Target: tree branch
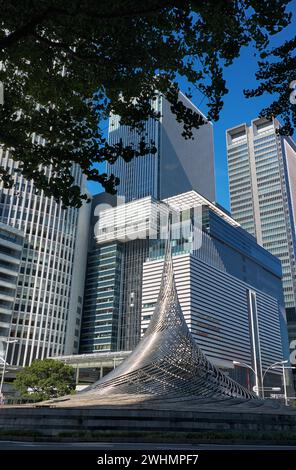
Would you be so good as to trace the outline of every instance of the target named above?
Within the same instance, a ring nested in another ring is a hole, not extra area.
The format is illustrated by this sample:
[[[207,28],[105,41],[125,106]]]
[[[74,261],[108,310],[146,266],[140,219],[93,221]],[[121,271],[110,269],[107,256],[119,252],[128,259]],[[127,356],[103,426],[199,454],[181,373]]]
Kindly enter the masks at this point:
[[[153,7],[135,10],[131,10],[124,12],[120,10],[115,11],[108,14],[99,15],[94,11],[80,11],[88,16],[98,19],[103,20],[122,18],[129,18],[149,16],[153,16],[158,13],[162,10],[169,7],[173,8],[174,7],[184,7],[187,2],[183,0],[168,0],[166,1],[158,2],[158,4]]]
[[[43,22],[50,13],[50,9],[48,9],[32,18],[28,23],[22,26],[16,30],[0,40],[0,49],[3,49],[12,46],[12,45],[25,37],[30,36],[34,31],[37,26]]]
[[[153,15],[153,16],[165,8],[178,6],[180,7],[184,6],[184,0],[168,0],[165,2],[160,2],[160,4],[146,9],[122,12],[123,11],[117,11],[107,14],[99,14],[94,11],[80,9],[79,7],[71,12],[65,9],[61,8],[52,7],[45,10],[34,17],[27,23],[0,40],[0,49],[4,49],[9,47],[16,43],[20,40],[30,36],[34,35],[37,26],[40,26],[44,21],[57,14],[67,16],[74,17],[78,14],[81,14],[91,18],[95,18],[102,21],[110,20],[118,18],[129,18]]]
[[[94,63],[98,64],[99,60],[98,56],[93,55],[92,57],[84,55],[85,56],[83,56],[79,54],[74,50],[70,48],[75,46],[72,45],[67,43],[61,42],[56,42],[49,39],[36,33],[33,33],[32,36],[38,40],[38,41],[46,46],[54,47],[63,50],[75,60],[82,62],[89,63]]]

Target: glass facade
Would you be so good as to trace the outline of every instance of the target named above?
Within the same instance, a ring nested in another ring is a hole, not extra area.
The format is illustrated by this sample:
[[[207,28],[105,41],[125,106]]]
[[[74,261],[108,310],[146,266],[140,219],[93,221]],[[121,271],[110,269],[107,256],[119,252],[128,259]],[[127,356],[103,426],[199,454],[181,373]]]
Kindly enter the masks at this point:
[[[121,292],[120,318],[118,350],[125,351],[133,350],[139,341],[141,334],[141,326],[142,286],[143,264],[148,256],[150,241],[143,238],[143,240],[135,240],[124,243],[123,248],[122,279],[120,288]]]
[[[10,332],[13,308],[16,292],[19,269],[21,259],[23,244],[23,233],[17,230],[4,224],[0,223],[0,344],[0,354],[5,347],[5,343],[9,336]]]
[[[79,212],[76,208],[63,209],[61,203],[57,204],[52,197],[48,197],[41,191],[37,191],[32,181],[25,180],[21,174],[16,173],[19,164],[11,159],[8,152],[0,148],[0,164],[14,174],[15,184],[10,190],[0,186],[0,222],[24,232],[24,241],[16,294],[16,299],[13,310],[10,336],[18,341],[11,345],[7,362],[17,366],[29,365],[34,359],[63,354],[66,340],[68,320],[70,309],[71,297],[76,296],[78,309],[83,307],[78,298],[80,291],[72,292],[73,267],[76,245],[78,237],[77,229]],[[73,176],[77,185],[82,185],[82,175],[78,166],[73,166]],[[51,168],[45,170],[47,176],[51,176]],[[80,265],[84,266],[81,259]]]
[[[126,202],[148,196],[152,196],[158,199],[160,190],[159,169],[159,159],[158,154],[150,154],[136,158],[127,163],[121,157],[113,164],[107,164],[107,172],[109,175],[113,173],[120,178],[120,183],[117,189],[119,196],[124,196]],[[148,143],[153,141],[159,148],[160,125],[160,121],[156,121],[150,118],[144,125],[144,130],[141,134],[127,126],[120,124],[120,117],[116,115],[111,115],[109,125],[109,136],[108,141],[110,145],[114,145],[120,141],[125,145],[138,146],[143,135]],[[162,100],[160,96],[152,103],[153,110],[157,113],[161,113],[162,105]]]
[[[248,145],[246,136],[244,140],[240,134],[233,145],[228,150],[228,164],[229,180],[231,199],[231,205],[233,217],[250,233],[254,236],[256,236],[253,208],[252,188],[251,183],[251,174]]]
[[[112,200],[106,201],[106,194],[94,196],[92,208],[93,215],[91,224],[89,249],[84,300],[83,319],[80,346],[80,353],[90,353],[100,351],[128,351],[134,349],[140,338],[141,333],[142,279],[142,270],[143,264],[149,254],[149,246],[159,234],[161,220],[167,228],[168,209],[165,204],[160,203],[151,197],[147,197],[127,203],[112,206]]]
[[[288,167],[294,169],[296,162],[296,145],[289,139],[290,155],[286,150],[286,138],[278,134],[279,123],[275,120],[271,122],[264,119],[258,119],[253,121],[251,126],[242,125],[227,131],[227,144],[229,175],[231,207],[233,217],[250,233],[256,237],[258,242],[267,250],[280,259],[283,273],[283,284],[286,308],[295,308],[296,298],[296,282],[295,259],[296,248],[295,241],[295,224],[293,218],[293,205],[295,205],[295,180],[290,177]]]
[[[112,164],[107,164],[107,175],[113,174],[121,180],[116,193],[124,198],[126,202],[151,196],[159,200],[187,191],[194,189],[212,201],[215,199],[214,151],[213,144],[213,125],[207,121],[198,129],[193,129],[193,139],[185,139],[182,135],[183,125],[176,120],[176,116],[172,113],[170,104],[162,95],[158,95],[151,103],[151,107],[160,117],[159,121],[151,118],[143,123],[144,129],[140,134],[132,128],[120,123],[120,117],[116,115],[110,115],[108,141],[111,146],[121,142],[125,146],[129,146],[137,150],[141,139],[144,138],[146,142],[155,146],[156,153],[138,157],[126,162],[121,156]],[[202,114],[187,97],[180,93],[178,99],[187,107],[198,114]]]
[[[118,323],[120,304],[120,294],[122,251],[122,246],[119,242],[102,245],[96,245],[90,252],[88,257],[82,325],[80,344],[80,353],[87,353],[116,350],[118,338]]]

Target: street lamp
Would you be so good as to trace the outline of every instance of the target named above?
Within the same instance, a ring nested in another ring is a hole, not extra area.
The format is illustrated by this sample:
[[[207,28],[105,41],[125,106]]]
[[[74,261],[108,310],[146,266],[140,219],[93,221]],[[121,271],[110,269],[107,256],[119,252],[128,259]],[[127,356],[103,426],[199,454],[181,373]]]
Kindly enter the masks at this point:
[[[268,370],[275,368],[275,366],[280,365],[282,366],[283,378],[284,393],[285,399],[285,403],[287,406],[287,390],[286,381],[285,370],[284,365],[288,363],[288,360],[283,360],[285,361],[278,361],[270,365],[265,371],[262,378],[263,397],[264,399],[264,379]]]
[[[5,354],[4,360],[3,358],[1,358],[3,362],[3,367],[1,380],[0,387],[0,396],[2,395],[2,391],[4,382],[5,371],[7,363],[7,359],[8,353],[9,344],[16,343],[18,343],[18,340],[17,339],[13,340],[7,340],[6,343],[7,344]]]
[[[257,374],[253,367],[245,363],[233,360],[233,365],[240,365],[244,367],[249,368],[254,373],[256,382],[256,385],[254,389],[257,396],[259,396],[259,383]]]

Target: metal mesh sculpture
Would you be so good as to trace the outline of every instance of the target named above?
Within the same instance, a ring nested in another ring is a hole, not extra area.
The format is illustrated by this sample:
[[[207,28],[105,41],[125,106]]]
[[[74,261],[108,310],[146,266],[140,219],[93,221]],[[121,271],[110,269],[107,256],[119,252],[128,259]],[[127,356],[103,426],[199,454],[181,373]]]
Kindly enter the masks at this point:
[[[178,299],[173,272],[173,267],[170,244],[167,244],[162,278],[158,300],[148,328],[141,340],[131,355],[118,367],[106,376],[76,396],[76,400],[82,399],[87,400],[88,395],[92,402],[95,397],[110,396],[120,394],[126,396],[142,396],[170,399],[192,397],[190,398],[239,397],[244,399],[257,398],[253,394],[230,378],[209,362],[194,340],[185,321]]]

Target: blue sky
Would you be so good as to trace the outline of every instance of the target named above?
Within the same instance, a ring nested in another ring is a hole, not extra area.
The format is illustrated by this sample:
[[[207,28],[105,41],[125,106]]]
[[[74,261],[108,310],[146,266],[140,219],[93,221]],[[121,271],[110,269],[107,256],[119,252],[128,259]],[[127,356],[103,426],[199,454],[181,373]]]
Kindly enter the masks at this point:
[[[248,123],[258,115],[261,109],[268,105],[272,100],[272,96],[266,94],[261,97],[248,99],[243,96],[243,89],[252,88],[256,86],[255,74],[257,70],[257,59],[254,55],[253,47],[243,48],[239,58],[229,67],[225,69],[225,77],[229,92],[224,98],[224,106],[218,122],[214,123],[215,164],[216,178],[216,200],[227,209],[229,209],[229,198],[225,136],[226,129],[244,122]],[[277,45],[289,38],[295,33],[295,18],[292,24],[286,30],[275,36],[272,41],[272,45]],[[192,98],[193,103],[198,106],[206,115],[207,111],[205,104],[205,98],[197,92]],[[100,192],[102,188],[96,183],[89,183],[88,188],[92,194]],[[292,1],[289,8],[296,16],[296,0]],[[182,82],[180,86],[182,91]]]
[[[234,63],[234,64],[225,70],[225,77],[229,91],[224,100],[224,106],[218,122],[214,123],[215,158],[216,180],[216,200],[229,210],[229,198],[226,151],[225,130],[236,125],[244,122],[248,123],[257,116],[262,109],[272,102],[273,98],[267,94],[261,97],[251,98],[244,98],[243,89],[256,87],[256,83],[255,74],[257,70],[257,59],[254,55],[253,49],[249,47],[241,50],[241,55]],[[294,26],[291,26],[275,37],[273,43],[276,45],[289,38],[295,33],[295,19]],[[296,1],[292,1],[291,5],[296,13]]]

